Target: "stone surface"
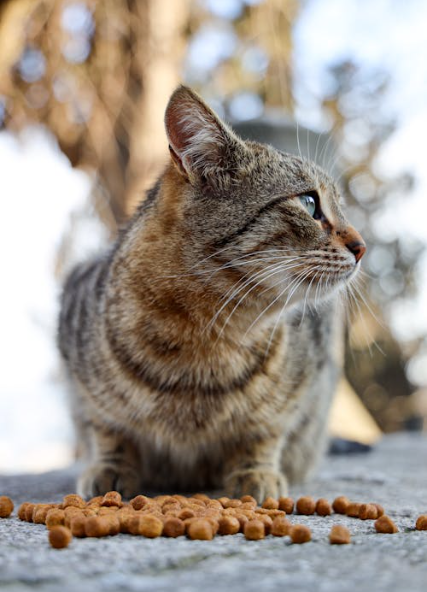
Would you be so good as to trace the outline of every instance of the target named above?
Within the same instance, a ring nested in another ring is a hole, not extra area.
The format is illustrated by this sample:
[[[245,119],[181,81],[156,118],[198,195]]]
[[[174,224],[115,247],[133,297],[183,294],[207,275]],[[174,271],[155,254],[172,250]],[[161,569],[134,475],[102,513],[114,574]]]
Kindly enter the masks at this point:
[[[363,521],[335,515],[323,518],[317,517],[291,516],[292,522],[308,524],[313,531],[313,541],[304,545],[292,545],[288,538],[268,537],[261,541],[246,541],[242,535],[217,537],[211,542],[161,538],[152,540],[124,535],[99,539],[74,539],[68,549],[56,550],[49,547],[45,526],[20,522],[15,516],[0,520],[0,590],[19,592],[30,589],[46,592],[103,591],[107,592],[134,591],[160,592],[174,590],[186,592],[210,592],[223,590],[253,592],[293,591],[342,592],[346,590],[362,592],[400,591],[423,592],[427,589],[427,532],[414,531],[415,518],[422,513],[427,513],[427,438],[402,434],[385,437],[372,453],[327,458],[317,478],[309,484],[292,490],[292,496],[309,495],[331,499],[342,494],[356,501],[374,501],[382,504],[401,530],[395,535],[376,535],[372,521]],[[0,477],[0,495],[10,495],[17,505],[23,501],[60,501],[62,495],[74,491],[75,469],[41,475]],[[331,524],[344,523],[352,532],[352,544],[343,546],[332,546],[327,542]]]

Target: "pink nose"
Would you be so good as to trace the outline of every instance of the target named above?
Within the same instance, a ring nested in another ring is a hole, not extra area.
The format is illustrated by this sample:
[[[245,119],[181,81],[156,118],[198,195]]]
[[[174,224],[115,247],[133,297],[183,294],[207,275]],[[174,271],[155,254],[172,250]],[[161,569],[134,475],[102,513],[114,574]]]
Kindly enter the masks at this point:
[[[360,262],[359,261],[362,257],[366,251],[366,246],[364,242],[357,240],[347,243],[346,242],[346,247],[353,253],[356,259],[356,262]]]

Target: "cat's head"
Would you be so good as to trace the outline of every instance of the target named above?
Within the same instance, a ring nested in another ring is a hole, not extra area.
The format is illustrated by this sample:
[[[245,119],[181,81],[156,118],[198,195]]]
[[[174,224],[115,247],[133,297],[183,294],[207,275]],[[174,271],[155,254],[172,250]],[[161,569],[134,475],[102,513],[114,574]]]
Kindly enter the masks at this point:
[[[180,86],[173,94],[166,109],[165,122],[176,179],[180,189],[180,230],[185,240],[179,248],[187,267],[206,282],[206,286],[219,286],[233,298],[238,299],[250,290],[251,295],[293,304],[306,298],[320,300],[345,283],[355,274],[366,248],[362,238],[346,220],[341,209],[339,191],[330,177],[315,164],[299,157],[283,153],[270,146],[242,140],[190,89]]]

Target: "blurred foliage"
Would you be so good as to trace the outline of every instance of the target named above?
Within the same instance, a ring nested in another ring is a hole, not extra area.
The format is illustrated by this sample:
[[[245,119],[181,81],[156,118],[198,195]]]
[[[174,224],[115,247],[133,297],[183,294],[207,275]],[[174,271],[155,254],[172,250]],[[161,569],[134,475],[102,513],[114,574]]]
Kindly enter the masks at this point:
[[[33,122],[47,125],[72,164],[88,171],[94,178],[94,203],[98,214],[111,230],[127,218],[163,165],[167,147],[163,130],[163,111],[171,91],[181,79],[196,88],[220,113],[233,121],[254,118],[275,110],[286,116],[294,116],[299,107],[295,86],[304,87],[304,81],[293,68],[292,30],[305,3],[293,0],[5,0],[0,5],[0,120],[9,130],[19,130]],[[332,66],[328,91],[314,99],[331,131],[329,163],[338,158],[342,184],[348,197],[349,218],[362,233],[369,247],[363,266],[369,271],[359,295],[354,294],[354,321],[350,330],[350,347],[347,357],[347,373],[351,383],[385,431],[415,426],[426,396],[409,396],[414,389],[406,377],[405,363],[418,352],[419,342],[403,347],[395,341],[385,320],[390,301],[409,296],[415,288],[414,264],[422,248],[408,237],[389,237],[377,224],[378,216],[390,198],[411,190],[411,177],[386,180],[377,175],[374,162],[383,143],[396,128],[396,121],[389,120],[382,107],[389,86],[386,71],[369,71],[347,61]]]

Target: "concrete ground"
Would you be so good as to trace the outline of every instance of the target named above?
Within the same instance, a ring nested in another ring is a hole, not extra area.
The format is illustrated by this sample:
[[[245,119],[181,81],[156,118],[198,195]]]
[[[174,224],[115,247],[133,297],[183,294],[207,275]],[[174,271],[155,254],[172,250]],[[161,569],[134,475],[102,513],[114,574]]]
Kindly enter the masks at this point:
[[[291,545],[288,538],[268,537],[261,541],[246,541],[242,535],[217,537],[211,542],[161,538],[152,540],[124,535],[99,539],[74,539],[68,548],[60,550],[49,548],[45,526],[20,522],[15,516],[0,520],[0,589],[21,592],[32,589],[47,592],[96,591],[199,592],[237,591],[252,592],[298,591],[333,592],[355,591],[360,592],[425,592],[427,588],[427,532],[414,531],[415,518],[422,513],[427,513],[427,437],[400,434],[385,437],[372,453],[327,457],[316,480],[291,492],[295,498],[305,494],[332,500],[338,495],[346,495],[354,501],[374,501],[383,505],[399,527],[400,532],[394,535],[376,534],[372,521],[365,521],[334,515],[325,518],[292,516],[291,521],[310,525],[313,535],[312,542],[302,545]],[[62,496],[75,490],[73,469],[41,475],[0,477],[0,495],[10,495],[17,505],[23,501],[60,501]],[[332,546],[327,542],[331,524],[344,523],[352,532],[352,545]]]

